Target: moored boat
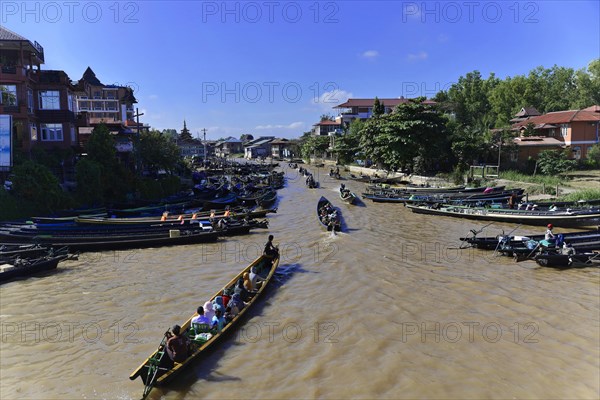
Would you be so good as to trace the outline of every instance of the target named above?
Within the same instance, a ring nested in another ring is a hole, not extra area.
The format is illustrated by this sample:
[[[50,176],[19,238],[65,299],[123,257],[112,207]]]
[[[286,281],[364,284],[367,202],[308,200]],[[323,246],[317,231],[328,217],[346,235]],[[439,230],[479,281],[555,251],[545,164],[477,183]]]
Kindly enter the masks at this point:
[[[0,282],[2,282],[15,278],[33,275],[42,272],[56,269],[59,262],[67,258],[66,251],[62,253],[53,255],[49,255],[35,259],[19,258],[9,261],[5,260],[0,262]]]
[[[529,210],[499,209],[476,207],[467,207],[444,205],[424,206],[410,205],[406,205],[412,212],[424,214],[455,217],[478,220],[482,220],[543,226],[551,222],[554,226],[561,227],[594,226],[600,222],[600,209],[581,210],[573,211],[539,211]]]
[[[272,259],[262,255],[245,268],[223,287],[226,288],[233,288],[241,277],[255,267],[256,271],[263,283],[249,301],[229,323],[225,324],[221,331],[204,332],[205,335],[196,335],[195,328],[192,324],[192,319],[196,314],[192,315],[185,323],[181,324],[181,331],[188,335],[194,329],[192,334],[191,354],[181,363],[171,361],[165,349],[168,330],[157,350],[152,353],[130,376],[131,381],[140,377],[144,385],[143,399],[147,396],[154,386],[163,386],[174,380],[185,368],[202,357],[207,351],[217,345],[224,336],[233,330],[240,324],[243,317],[252,307],[268,287],[279,264],[279,257]],[[210,298],[210,302],[218,302],[217,298],[223,294],[224,290],[219,290]],[[199,304],[203,303],[203,299],[194,299]]]

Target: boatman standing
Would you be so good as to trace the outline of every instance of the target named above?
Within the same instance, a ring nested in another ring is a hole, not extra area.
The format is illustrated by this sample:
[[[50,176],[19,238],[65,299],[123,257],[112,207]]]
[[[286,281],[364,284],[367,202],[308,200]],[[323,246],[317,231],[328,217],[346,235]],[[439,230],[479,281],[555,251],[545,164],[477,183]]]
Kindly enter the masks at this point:
[[[552,231],[553,227],[553,225],[548,223],[547,228],[545,235],[545,240],[551,243],[554,243],[555,237],[555,236]]]

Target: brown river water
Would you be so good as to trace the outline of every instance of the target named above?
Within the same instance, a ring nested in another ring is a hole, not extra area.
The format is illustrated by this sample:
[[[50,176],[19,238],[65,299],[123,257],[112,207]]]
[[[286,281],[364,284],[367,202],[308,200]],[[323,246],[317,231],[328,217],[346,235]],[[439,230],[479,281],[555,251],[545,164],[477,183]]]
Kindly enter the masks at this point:
[[[141,380],[131,381],[127,377],[155,349],[167,327],[184,322],[204,301],[258,255],[271,232],[283,255],[276,279],[239,329],[167,388],[155,388],[150,399],[363,399],[598,398],[600,394],[600,273],[599,269],[558,270],[539,268],[532,262],[519,263],[478,250],[457,250],[460,237],[485,224],[457,219],[413,214],[399,204],[364,203],[355,207],[341,203],[338,196],[339,183],[326,176],[325,169],[310,168],[323,187],[309,191],[295,170],[286,169],[287,185],[280,192],[277,214],[269,214],[270,229],[254,231],[252,235],[229,238],[213,244],[114,252],[87,253],[74,260],[61,263],[56,272],[0,285],[0,399],[140,399],[143,387]],[[316,202],[322,194],[342,210],[343,232],[335,236],[321,230],[316,217]],[[514,229],[507,224],[492,224],[483,234],[494,235]],[[358,194],[364,190],[364,184],[346,180],[347,186]],[[540,233],[540,227],[521,228],[516,233]]]

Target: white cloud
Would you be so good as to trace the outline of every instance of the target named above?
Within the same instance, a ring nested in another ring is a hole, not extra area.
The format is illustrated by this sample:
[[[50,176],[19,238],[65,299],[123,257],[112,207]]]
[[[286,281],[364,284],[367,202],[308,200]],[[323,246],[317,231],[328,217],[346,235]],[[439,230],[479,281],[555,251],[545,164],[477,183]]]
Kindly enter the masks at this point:
[[[260,130],[281,129],[298,129],[305,125],[304,124],[303,122],[293,122],[287,125],[280,125],[282,124],[274,125],[271,124],[267,125],[259,125],[255,127],[256,130]]]
[[[318,98],[314,98],[310,101],[313,105],[317,105],[323,111],[331,112],[333,107],[337,105],[345,102],[354,95],[353,94],[344,90],[340,89],[335,89],[328,92],[323,92]]]
[[[362,56],[363,58],[372,59],[373,59],[379,56],[379,52],[376,50],[368,50],[364,52],[363,51]]]
[[[412,53],[407,55],[408,60],[411,61],[415,61],[424,60],[428,58],[428,54],[426,52],[422,51],[419,52],[415,54]]]

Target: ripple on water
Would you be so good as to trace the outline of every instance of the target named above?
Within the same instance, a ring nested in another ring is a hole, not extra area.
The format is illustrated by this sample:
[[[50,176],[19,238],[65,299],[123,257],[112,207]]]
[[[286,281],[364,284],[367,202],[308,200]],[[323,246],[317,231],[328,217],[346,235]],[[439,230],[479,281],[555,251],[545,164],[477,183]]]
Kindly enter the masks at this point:
[[[139,398],[142,388],[140,381],[130,382],[127,376],[155,349],[165,329],[186,319],[202,303],[262,251],[268,233],[274,234],[282,252],[282,265],[274,283],[241,328],[203,361],[196,364],[169,390],[157,390],[150,398],[341,398],[504,398],[511,397],[556,398],[596,398],[599,391],[600,275],[598,269],[555,271],[474,250],[456,250],[461,236],[486,224],[413,214],[401,205],[366,202],[363,207],[343,205],[336,194],[340,184],[325,177],[327,169],[308,168],[318,175],[323,189],[307,190],[301,178],[292,179],[281,192],[277,214],[269,214],[270,229],[208,245],[82,254],[79,260],[61,263],[56,274],[8,283],[0,286],[0,316],[3,338],[0,342],[1,399],[42,398]],[[334,236],[321,230],[316,218],[316,201],[324,194],[343,212],[344,232]],[[506,223],[487,226],[485,234],[494,235],[514,229]],[[346,187],[358,194],[365,190],[363,184],[345,180]]]

